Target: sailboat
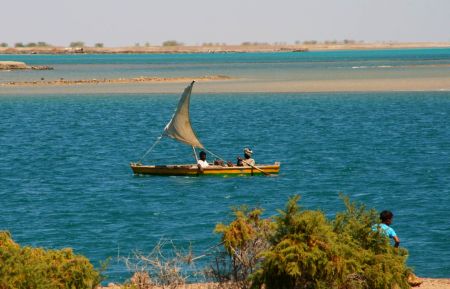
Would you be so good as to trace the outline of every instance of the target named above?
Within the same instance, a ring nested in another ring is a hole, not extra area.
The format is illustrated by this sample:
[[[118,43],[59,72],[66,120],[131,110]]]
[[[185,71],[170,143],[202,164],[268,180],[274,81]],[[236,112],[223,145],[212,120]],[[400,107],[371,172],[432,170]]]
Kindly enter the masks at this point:
[[[248,164],[248,166],[227,165],[224,160],[205,148],[198,138],[191,125],[189,109],[190,103],[190,98],[195,80],[187,87],[186,87],[179,101],[176,111],[167,125],[166,125],[162,134],[138,162],[134,162],[130,163],[131,168],[136,175],[165,175],[169,176],[182,175],[190,175],[194,176],[199,175],[266,175],[278,174],[280,169],[280,163],[255,165]],[[196,163],[194,164],[155,165],[145,165],[141,162],[154,148],[163,137],[167,137],[192,147]],[[200,169],[197,165],[198,158],[195,148],[205,150],[222,161],[217,165],[211,165]]]

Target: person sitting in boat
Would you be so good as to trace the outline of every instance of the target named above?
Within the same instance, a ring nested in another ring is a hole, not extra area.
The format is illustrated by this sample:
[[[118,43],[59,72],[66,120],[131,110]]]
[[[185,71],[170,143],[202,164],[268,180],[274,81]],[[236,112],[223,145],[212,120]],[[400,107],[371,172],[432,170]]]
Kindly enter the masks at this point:
[[[255,161],[252,157],[253,151],[249,148],[245,148],[244,151],[244,159],[243,159],[240,157],[238,157],[237,164],[237,166],[253,166],[255,165]]]
[[[209,166],[208,162],[206,160],[206,153],[203,151],[202,150],[199,154],[200,159],[197,161],[197,165],[200,170],[204,170],[202,169],[205,168]]]

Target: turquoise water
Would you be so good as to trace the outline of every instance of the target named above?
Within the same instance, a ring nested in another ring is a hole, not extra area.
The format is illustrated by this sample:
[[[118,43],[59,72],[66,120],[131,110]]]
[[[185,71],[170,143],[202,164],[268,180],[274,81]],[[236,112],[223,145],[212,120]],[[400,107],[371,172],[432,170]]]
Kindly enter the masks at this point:
[[[191,240],[198,254],[218,241],[212,233],[215,224],[229,220],[229,207],[243,204],[264,206],[267,215],[275,214],[275,209],[283,207],[289,195],[301,194],[303,207],[323,210],[331,216],[343,207],[337,193],[342,192],[379,210],[392,209],[395,215],[394,227],[411,254],[409,263],[421,275],[432,277],[447,277],[450,266],[450,231],[448,198],[450,191],[450,93],[414,93],[338,94],[195,95],[192,102],[193,124],[204,144],[211,150],[231,160],[247,145],[251,145],[259,162],[282,161],[282,171],[278,177],[211,178],[203,177],[135,177],[128,166],[129,162],[138,159],[160,133],[179,95],[160,95],[16,96],[0,98],[1,123],[0,168],[1,229],[9,229],[20,244],[58,248],[69,246],[96,262],[109,256],[126,255],[133,249],[149,250],[162,236],[184,244]],[[159,160],[166,158],[171,162],[191,160],[190,149],[166,140],[158,148],[152,158]],[[109,275],[113,280],[127,277],[124,266],[113,262]],[[242,115],[241,107],[254,107],[251,115]]]
[[[387,78],[449,77],[450,69],[450,49],[413,49],[409,50],[335,51],[299,53],[292,52],[274,53],[185,54],[159,54],[75,55],[0,55],[0,60],[8,60],[23,61],[30,65],[49,65],[56,69],[47,71],[22,71],[0,72],[0,82],[13,81],[38,81],[42,78],[49,80],[56,80],[61,78],[74,80],[95,78],[99,79],[126,78],[145,76],[182,77],[187,75],[196,76],[222,74],[242,79],[270,81],[288,81],[340,79]]]
[[[134,250],[150,251],[161,238],[171,239],[182,247],[192,242],[195,253],[200,254],[219,240],[212,232],[216,223],[230,221],[230,207],[244,204],[264,207],[266,216],[276,214],[276,209],[283,207],[290,195],[301,194],[303,208],[323,210],[330,217],[344,208],[338,194],[342,192],[376,210],[390,209],[396,214],[393,225],[410,254],[408,264],[414,268],[418,275],[430,277],[447,277],[450,269],[450,111],[450,92],[322,93],[236,93],[196,94],[194,89],[191,106],[193,125],[206,148],[232,161],[246,145],[252,147],[258,163],[282,162],[281,174],[276,177],[134,177],[128,164],[139,159],[161,132],[174,110],[180,94],[115,94],[1,95],[0,100],[0,229],[11,231],[15,240],[21,244],[54,248],[71,247],[96,263],[110,256],[114,258],[109,267],[109,280],[119,281],[129,277],[124,264],[115,260],[116,256],[127,256]],[[191,149],[170,140],[164,140],[149,157],[156,163],[191,162]],[[350,60],[361,66],[367,66],[373,58],[358,54]],[[65,56],[58,61],[77,63],[78,56]],[[405,62],[427,61],[407,54]],[[245,73],[242,67],[229,68],[234,74]],[[169,55],[168,60],[186,57]],[[114,55],[109,63],[103,55],[106,64],[117,61]],[[257,56],[241,54],[244,59]],[[262,55],[255,64],[261,64]]]

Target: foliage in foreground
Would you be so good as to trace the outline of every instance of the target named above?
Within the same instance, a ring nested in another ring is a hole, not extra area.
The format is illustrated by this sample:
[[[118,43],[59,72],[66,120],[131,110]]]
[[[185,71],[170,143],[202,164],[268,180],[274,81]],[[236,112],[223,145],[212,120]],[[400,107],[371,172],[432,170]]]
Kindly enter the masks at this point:
[[[362,205],[350,202],[348,198],[343,198],[347,210],[337,214],[334,220],[329,220],[322,211],[303,210],[298,206],[299,196],[295,196],[288,201],[285,210],[281,210],[274,220],[259,218],[260,210],[253,211],[235,210],[236,219],[228,225],[219,224],[216,228],[216,232],[221,233],[225,251],[229,255],[232,269],[227,274],[231,276],[233,282],[240,282],[242,288],[291,289],[302,288],[371,289],[410,288],[406,280],[411,271],[406,265],[407,251],[401,248],[397,249],[391,246],[388,239],[377,232],[372,232],[371,226],[379,221],[375,210],[368,210]],[[249,259],[254,261],[250,264],[242,261]],[[264,244],[256,246],[255,243]]]
[[[234,210],[235,219],[228,225],[220,224],[216,226],[215,233],[222,233],[222,242],[226,252],[217,252],[215,255],[215,261],[209,273],[215,280],[228,286],[232,283],[238,288],[249,288],[251,283],[248,276],[256,272],[260,259],[260,255],[263,251],[268,249],[270,245],[268,241],[272,231],[274,230],[273,223],[270,219],[262,219],[261,215],[263,211],[259,209],[250,210],[246,207],[242,207]]]
[[[79,255],[75,255],[71,249],[53,250],[47,250],[40,248],[22,247],[13,241],[10,234],[4,231],[0,231],[0,289],[30,288],[41,289],[70,289],[74,288],[81,289],[95,288],[101,281],[99,272],[97,272],[86,257]]]
[[[194,258],[190,247],[187,252],[178,249],[173,242],[165,240],[161,240],[148,255],[137,251],[131,256],[123,259],[128,269],[133,272],[133,276],[127,284],[125,288],[135,289],[144,289],[155,288],[170,289],[179,288],[186,284],[187,280],[192,277],[197,273],[194,267]],[[189,271],[182,269],[187,269],[187,266],[191,267]]]

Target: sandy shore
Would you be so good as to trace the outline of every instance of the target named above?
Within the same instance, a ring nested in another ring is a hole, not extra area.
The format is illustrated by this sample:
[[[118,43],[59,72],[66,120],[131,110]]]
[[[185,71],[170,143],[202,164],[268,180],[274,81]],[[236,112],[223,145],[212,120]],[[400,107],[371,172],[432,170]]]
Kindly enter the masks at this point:
[[[440,279],[426,278],[422,278],[424,282],[419,286],[413,288],[428,289],[450,289],[450,279]]]
[[[450,279],[444,279],[424,278],[420,278],[424,281],[421,285],[411,288],[426,289],[450,289]],[[216,284],[212,283],[200,283],[198,284],[190,284],[178,287],[176,288],[183,289],[216,289],[218,288]],[[110,284],[109,286],[105,287],[101,287],[98,289],[121,289],[120,285],[118,285]]]
[[[298,52],[332,50],[360,50],[383,49],[421,48],[450,48],[450,42],[421,42],[407,43],[381,42],[379,43],[328,43],[306,44],[276,44],[232,45],[209,45],[187,46],[144,46],[122,47],[86,47],[78,48],[56,47],[52,46],[46,47],[0,47],[0,54],[64,54],[79,53],[102,54],[127,53],[222,53],[245,52],[284,52],[293,51]]]

